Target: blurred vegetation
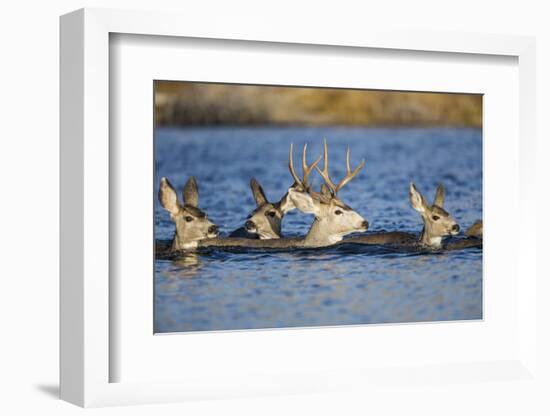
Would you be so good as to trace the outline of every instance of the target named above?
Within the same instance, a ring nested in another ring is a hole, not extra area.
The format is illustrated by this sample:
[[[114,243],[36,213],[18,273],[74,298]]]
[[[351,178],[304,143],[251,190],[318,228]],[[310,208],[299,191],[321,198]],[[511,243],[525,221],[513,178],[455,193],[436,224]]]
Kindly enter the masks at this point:
[[[213,125],[267,125],[271,124],[296,125],[429,125],[472,126],[480,127],[482,123],[482,96],[469,94],[425,93],[322,88],[282,87],[162,81],[155,81],[155,120],[157,125],[188,126]]]

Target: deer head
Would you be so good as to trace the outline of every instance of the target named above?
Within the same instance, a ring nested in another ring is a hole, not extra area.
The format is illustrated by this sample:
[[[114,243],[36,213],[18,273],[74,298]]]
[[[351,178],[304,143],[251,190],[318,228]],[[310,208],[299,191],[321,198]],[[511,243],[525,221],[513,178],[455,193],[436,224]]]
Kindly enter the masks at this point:
[[[475,238],[482,239],[483,237],[483,221],[481,220],[477,220],[476,222],[465,231],[465,235],[469,237],[473,237]]]
[[[184,188],[183,195],[183,206],[179,201],[175,190],[166,177],[162,177],[160,182],[159,197],[160,202],[163,208],[169,212],[171,219],[176,223],[176,230],[172,245],[172,250],[182,250],[197,247],[198,241],[207,238],[212,238],[218,236],[218,227],[209,220],[206,214],[198,208],[198,186],[195,178],[191,177],[187,182]]]
[[[281,237],[281,225],[284,215],[295,208],[294,204],[288,195],[288,191],[279,202],[269,202],[260,184],[252,177],[250,184],[253,196],[257,207],[248,217],[244,227],[250,233],[258,235],[260,239],[275,239]]]
[[[333,244],[342,240],[345,235],[356,232],[365,232],[368,228],[368,222],[350,207],[337,197],[337,193],[341,188],[355,177],[364,166],[364,160],[353,172],[350,167],[350,153],[348,147],[346,157],[346,175],[336,186],[331,180],[328,171],[328,147],[325,139],[324,148],[324,168],[322,172],[317,166],[320,158],[309,167],[306,162],[306,146],[304,146],[303,157],[303,179],[298,178],[293,165],[293,150],[291,144],[289,159],[289,170],[295,181],[295,185],[289,189],[289,195],[297,209],[305,213],[313,214],[315,219],[305,239],[305,246],[321,246]],[[321,193],[312,192],[308,183],[308,177],[313,168],[317,169],[323,178],[325,183],[321,187]]]
[[[440,248],[443,237],[458,234],[460,228],[454,218],[446,211],[443,208],[445,196],[445,191],[443,185],[438,185],[433,203],[431,206],[418,190],[412,181],[409,188],[409,197],[412,207],[421,214],[424,226],[420,239],[421,244],[434,248]]]

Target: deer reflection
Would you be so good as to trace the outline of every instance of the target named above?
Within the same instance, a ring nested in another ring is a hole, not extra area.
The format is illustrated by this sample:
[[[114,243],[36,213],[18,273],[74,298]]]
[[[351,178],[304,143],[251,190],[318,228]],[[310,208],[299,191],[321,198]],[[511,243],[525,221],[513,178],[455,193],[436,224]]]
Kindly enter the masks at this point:
[[[183,275],[186,277],[194,277],[195,273],[201,268],[201,263],[199,255],[195,252],[188,252],[190,253],[185,252],[179,257],[173,260],[174,265],[182,268],[182,270],[187,271]]]
[[[163,271],[163,275],[168,279],[175,280],[183,278],[195,278],[202,267],[202,264],[199,253],[195,251],[182,251],[175,253],[170,250],[171,244],[170,240],[157,240],[155,247],[156,260],[163,260],[171,263],[172,267],[167,270]]]

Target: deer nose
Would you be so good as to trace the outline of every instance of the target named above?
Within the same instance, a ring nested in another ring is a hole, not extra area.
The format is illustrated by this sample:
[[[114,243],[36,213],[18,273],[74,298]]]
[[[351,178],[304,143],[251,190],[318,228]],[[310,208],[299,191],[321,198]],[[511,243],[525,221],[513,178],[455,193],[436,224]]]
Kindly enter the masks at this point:
[[[211,225],[208,229],[208,233],[211,234],[217,234],[218,232],[218,226],[216,225]]]
[[[369,225],[368,221],[364,220],[362,223],[362,227],[366,230],[368,229]]]
[[[249,220],[245,222],[245,227],[247,230],[251,230],[255,228],[255,225],[253,221]]]
[[[458,224],[454,224],[452,227],[452,231],[457,232],[459,232],[460,228]]]

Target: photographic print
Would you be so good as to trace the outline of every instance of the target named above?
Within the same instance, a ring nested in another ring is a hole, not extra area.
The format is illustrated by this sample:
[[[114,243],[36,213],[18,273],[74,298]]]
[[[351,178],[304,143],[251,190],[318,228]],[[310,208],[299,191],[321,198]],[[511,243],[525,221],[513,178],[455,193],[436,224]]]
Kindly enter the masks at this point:
[[[482,159],[482,95],[472,94],[388,91],[287,86],[244,85],[172,81],[154,81],[154,121],[155,209],[154,332],[160,333],[426,322],[482,319],[483,164]]]

